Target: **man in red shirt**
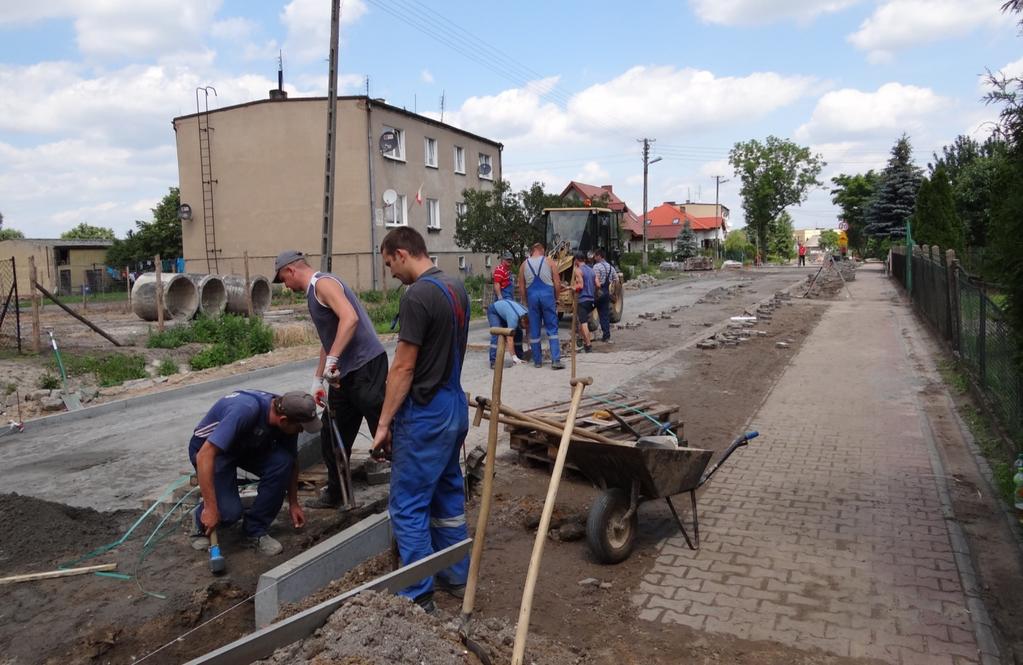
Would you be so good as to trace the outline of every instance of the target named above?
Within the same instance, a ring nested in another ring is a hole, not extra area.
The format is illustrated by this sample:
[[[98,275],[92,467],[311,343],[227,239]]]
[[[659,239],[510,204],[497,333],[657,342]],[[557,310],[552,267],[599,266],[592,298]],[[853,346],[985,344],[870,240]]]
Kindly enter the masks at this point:
[[[507,251],[502,254],[501,263],[493,270],[493,276],[495,300],[508,299],[513,299],[513,275],[511,271],[511,267],[513,255]]]
[[[807,250],[805,245],[801,241],[798,244],[798,266],[805,266],[806,252]]]

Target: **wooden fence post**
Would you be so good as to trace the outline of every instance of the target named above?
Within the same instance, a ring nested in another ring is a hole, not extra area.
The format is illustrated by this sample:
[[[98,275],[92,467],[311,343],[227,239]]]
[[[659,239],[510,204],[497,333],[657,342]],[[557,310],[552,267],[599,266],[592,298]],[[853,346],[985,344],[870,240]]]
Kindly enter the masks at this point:
[[[33,352],[37,354],[40,353],[41,345],[40,320],[40,299],[35,287],[37,280],[37,270],[34,256],[29,256],[30,283],[30,294],[32,305],[33,345]]]
[[[985,290],[983,287],[979,289],[979,333],[977,342],[979,367],[979,380],[982,390],[986,385],[986,336],[987,298]]]
[[[164,312],[162,280],[162,263],[159,253],[155,258],[156,304],[157,312],[158,332],[164,332]]]
[[[958,298],[957,275],[958,263],[954,249],[948,249],[945,254],[946,280],[949,341],[951,347],[955,353],[959,353],[959,344],[960,314],[958,306]]]
[[[253,316],[253,306],[249,264],[248,254],[246,250],[243,254],[244,268],[245,288],[247,311],[247,316],[251,319]]]

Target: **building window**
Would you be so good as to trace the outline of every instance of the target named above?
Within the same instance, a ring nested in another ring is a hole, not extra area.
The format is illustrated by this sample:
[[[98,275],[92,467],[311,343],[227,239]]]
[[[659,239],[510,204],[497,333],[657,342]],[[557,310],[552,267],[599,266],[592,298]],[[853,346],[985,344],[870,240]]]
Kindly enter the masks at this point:
[[[424,140],[425,165],[428,167],[437,168],[438,164],[437,159],[437,140],[432,138],[427,137]]]
[[[485,255],[484,258],[485,267],[488,268],[492,267],[492,259],[491,255]]]
[[[493,173],[492,160],[490,154],[479,153],[479,167],[478,171],[480,179],[493,180]]]
[[[467,213],[467,204],[464,202],[456,202],[455,205],[456,214],[456,218],[463,218]]]
[[[396,137],[396,144],[394,149],[388,152],[382,153],[384,157],[398,161],[405,161],[405,134],[404,130],[385,126],[384,129],[385,132],[393,132]]]
[[[437,267],[438,263],[438,257],[434,255],[432,255],[429,257],[434,267]]]
[[[386,208],[385,215],[385,224],[388,226],[402,226],[407,225],[407,197],[403,194],[399,194],[395,202]]]
[[[458,257],[458,265],[459,269],[464,271],[466,268],[466,258],[463,254]]]
[[[430,198],[426,199],[427,215],[427,227],[430,229],[435,229],[439,230],[441,228],[440,217],[440,211],[439,200]]]
[[[680,223],[680,219],[678,218],[674,218],[672,222],[673,225],[677,225]]]
[[[465,175],[465,150],[460,146],[454,146],[454,173]]]

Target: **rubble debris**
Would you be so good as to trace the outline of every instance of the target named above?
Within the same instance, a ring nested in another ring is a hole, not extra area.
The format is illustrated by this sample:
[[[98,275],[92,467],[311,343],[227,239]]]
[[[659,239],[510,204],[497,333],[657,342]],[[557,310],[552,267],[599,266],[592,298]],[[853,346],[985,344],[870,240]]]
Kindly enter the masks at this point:
[[[624,288],[628,290],[634,290],[646,288],[656,285],[659,281],[651,275],[647,274],[640,274],[624,283]]]
[[[578,581],[578,585],[582,586],[593,585],[598,585],[600,581],[595,578],[589,577]]]
[[[778,348],[789,348],[790,344],[788,342],[781,341],[777,342],[776,342],[775,346]]]
[[[854,261],[836,261],[824,266],[819,272],[807,276],[807,290],[805,294],[806,298],[831,297],[843,288],[845,282],[853,281],[855,279],[856,265]]]

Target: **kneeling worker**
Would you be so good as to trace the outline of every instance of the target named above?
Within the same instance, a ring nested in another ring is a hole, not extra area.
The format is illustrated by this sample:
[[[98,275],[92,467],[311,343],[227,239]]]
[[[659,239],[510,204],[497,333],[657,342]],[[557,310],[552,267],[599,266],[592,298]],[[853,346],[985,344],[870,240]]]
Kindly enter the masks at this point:
[[[194,511],[195,533],[192,538],[192,548],[202,551],[210,546],[209,535],[220,525],[230,525],[242,519],[244,532],[252,546],[264,555],[277,555],[283,550],[280,543],[268,534],[268,529],[281,509],[286,492],[292,524],[297,530],[305,524],[305,516],[297,498],[297,436],[299,431],[318,432],[321,427],[313,398],[304,392],[291,392],[281,395],[255,390],[239,390],[219,399],[195,428],[189,446],[189,458],[196,471],[202,501]],[[259,476],[257,495],[250,508],[243,510],[236,479],[238,467]]]
[[[514,364],[524,363],[525,353],[523,342],[523,323],[528,324],[527,309],[516,301],[511,299],[495,300],[488,308],[487,313],[488,322],[491,327],[503,327],[513,329],[514,334],[508,338],[508,345],[510,349],[514,343],[514,355],[512,359]],[[489,351],[490,368],[494,369],[496,358],[498,339],[497,335],[491,335]]]

